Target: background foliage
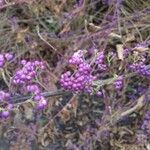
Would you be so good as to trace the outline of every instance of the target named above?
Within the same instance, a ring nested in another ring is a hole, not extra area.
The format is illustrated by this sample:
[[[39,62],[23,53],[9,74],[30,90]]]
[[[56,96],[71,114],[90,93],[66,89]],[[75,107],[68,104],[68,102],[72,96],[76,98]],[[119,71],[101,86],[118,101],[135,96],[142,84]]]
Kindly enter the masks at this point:
[[[67,61],[78,49],[86,49],[89,54],[87,57],[89,60],[93,59],[94,48],[104,52],[107,58],[108,70],[100,75],[101,79],[108,79],[116,75],[125,75],[127,71],[126,66],[132,62],[137,62],[144,57],[146,60],[146,65],[149,65],[150,57],[150,1],[148,0],[6,0],[0,0],[0,49],[1,53],[11,52],[15,55],[14,59],[5,66],[5,73],[1,78],[1,90],[9,89],[12,93],[16,90],[7,87],[6,80],[10,81],[13,71],[20,67],[19,61],[22,59],[35,60],[37,59],[45,62],[46,66],[44,73],[40,74],[38,82],[42,85],[44,91],[58,91],[60,88],[59,81],[61,74],[68,70]],[[66,95],[67,91],[63,95],[48,98],[48,107],[42,111],[35,111],[31,102],[19,104],[14,113],[8,118],[0,120],[1,136],[0,145],[0,149],[21,150],[19,149],[28,150],[33,149],[56,150],[60,149],[77,150],[85,149],[86,150],[95,150],[97,149],[108,150],[112,149],[117,150],[141,150],[150,149],[149,139],[145,139],[145,134],[141,127],[146,112],[150,110],[149,101],[150,97],[149,90],[149,79],[139,75],[132,77],[127,77],[124,81],[124,88],[120,91],[116,91],[113,85],[107,85],[107,80],[102,89],[105,94],[101,97],[82,93],[78,94],[73,92]],[[121,44],[123,47],[132,51],[129,57],[122,57],[124,52],[116,47]],[[117,53],[114,58],[110,59],[111,52]],[[138,88],[143,88],[139,93]]]

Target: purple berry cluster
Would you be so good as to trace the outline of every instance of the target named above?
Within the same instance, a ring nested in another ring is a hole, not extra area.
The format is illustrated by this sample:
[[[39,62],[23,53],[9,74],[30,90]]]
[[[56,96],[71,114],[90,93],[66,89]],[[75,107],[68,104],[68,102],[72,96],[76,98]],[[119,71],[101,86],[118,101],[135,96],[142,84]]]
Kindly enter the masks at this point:
[[[150,66],[148,66],[144,64],[143,63],[143,62],[139,63],[135,63],[129,66],[129,68],[130,70],[135,72],[141,75],[148,77],[150,77]]]
[[[150,138],[150,111],[149,111],[145,114],[144,119],[144,120],[142,124],[141,128],[144,132],[145,135],[146,133],[146,136]]]
[[[76,65],[78,65],[84,62],[83,53],[81,50],[78,50],[78,51],[73,54],[73,55],[69,60],[69,64]]]
[[[2,91],[0,91],[0,102],[2,102],[6,103],[6,104],[5,108],[0,108],[0,116],[3,118],[7,118],[9,116],[10,112],[11,110],[12,112],[13,106],[13,105],[9,103],[10,95],[9,93]]]
[[[119,76],[118,78],[114,83],[115,89],[117,90],[121,90],[123,86],[123,76]]]
[[[0,54],[0,68],[4,67],[5,63],[13,59],[13,54],[9,53],[4,53],[6,54]]]
[[[127,48],[125,48],[123,52],[124,57],[128,57],[130,53],[131,50]]]
[[[13,84],[18,86],[21,87],[22,85],[23,90],[24,90],[28,93],[32,94],[33,96],[33,101],[34,99],[37,104],[37,107],[42,109],[43,108],[47,105],[47,103],[46,99],[42,96],[40,87],[36,84],[34,82],[36,79],[37,73],[40,71],[45,69],[44,63],[40,61],[30,61],[22,60],[21,62],[22,68],[16,72],[13,78],[12,82]]]
[[[10,96],[10,94],[6,92],[2,91],[0,91],[0,103],[2,101],[9,100]]]
[[[95,64],[100,64],[104,62],[104,58],[105,58],[103,50],[102,52],[99,52],[97,57],[95,61]]]
[[[92,70],[89,64],[85,61],[81,52],[82,51],[80,51],[76,52],[71,58],[70,57],[69,64],[74,65],[75,65],[77,70],[73,73],[70,72],[72,71],[67,71],[66,73],[62,74],[60,79],[60,83],[63,88],[67,90],[78,91],[82,91],[91,92],[90,86],[92,82],[95,78],[95,77],[91,75],[91,72]]]
[[[32,93],[36,94],[35,95],[40,93],[40,90],[38,85],[34,84],[30,84],[29,86],[28,84],[26,88],[27,92]]]
[[[41,95],[41,91],[38,85],[34,84],[31,84],[27,86],[26,89],[27,91],[33,95],[33,100],[36,101],[37,105],[37,108],[42,109],[47,105],[47,102],[45,98],[43,98],[45,97]]]
[[[97,57],[95,61],[95,64],[98,65],[98,69],[101,71],[106,71],[107,67],[105,63],[104,65],[104,60],[105,56],[103,51],[101,52],[99,52]]]
[[[45,68],[43,62],[39,61],[32,61],[34,62],[30,61],[23,60],[21,61],[22,67],[22,68],[16,72],[13,78],[13,84],[18,85],[27,84],[32,83],[33,79],[35,79],[35,78],[37,75],[38,70],[41,70],[39,69],[43,70]]]

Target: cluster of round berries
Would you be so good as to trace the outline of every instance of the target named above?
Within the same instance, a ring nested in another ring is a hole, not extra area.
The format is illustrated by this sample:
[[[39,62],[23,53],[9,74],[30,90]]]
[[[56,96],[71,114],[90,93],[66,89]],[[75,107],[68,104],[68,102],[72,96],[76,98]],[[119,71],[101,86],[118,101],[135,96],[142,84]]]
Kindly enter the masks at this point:
[[[67,90],[78,91],[84,91],[88,92],[89,90],[91,93],[90,86],[90,85],[95,78],[95,77],[91,75],[91,72],[92,70],[89,64],[84,60],[83,55],[81,51],[79,51],[75,53],[74,54],[71,58],[70,57],[69,64],[74,65],[76,66],[76,70],[73,74],[69,71],[65,72],[67,73],[62,74],[60,79],[60,83],[63,88]]]
[[[141,127],[141,128],[144,132],[146,135],[146,136],[150,138],[150,111],[148,111],[145,115],[143,123]]]
[[[46,99],[42,96],[41,91],[41,90],[38,85],[37,85],[33,83],[36,78],[38,71],[43,70],[44,70],[45,67],[43,62],[39,61],[30,61],[22,60],[21,63],[23,65],[21,69],[16,72],[14,76],[12,81],[14,85],[19,85],[17,86],[23,85],[22,88],[24,88],[27,92],[32,94],[33,96],[33,101],[34,99],[37,105],[37,108],[41,109],[45,107],[47,104],[47,103]]]
[[[101,71],[106,71],[107,67],[105,63],[104,65],[104,60],[105,56],[103,51],[101,52],[99,52],[97,57],[95,61],[95,64],[98,65],[98,69]]]
[[[43,70],[45,68],[43,62],[39,61],[35,61],[31,62],[31,61],[22,60],[21,63],[23,66],[21,69],[16,72],[13,78],[13,84],[18,85],[26,84],[31,83],[32,83],[33,79],[36,77],[37,73],[38,70],[41,69]]]
[[[126,48],[125,50],[124,48],[123,55],[124,57],[128,57],[131,51],[130,49]]]
[[[3,54],[0,54],[0,66],[1,68],[4,67],[5,63],[8,61],[12,60],[13,56],[13,54],[7,53]]]
[[[105,58],[103,50],[102,52],[99,52],[97,57],[95,61],[95,64],[100,64],[104,62],[104,58]]]
[[[139,63],[135,63],[129,66],[129,68],[130,70],[135,72],[141,75],[148,77],[150,77],[150,66],[148,66],[144,64],[143,63],[143,62]]]
[[[37,108],[42,109],[47,105],[47,102],[45,98],[44,97],[43,95],[42,97],[41,91],[38,85],[34,84],[30,84],[32,85],[29,85],[26,87],[27,91],[33,95],[33,100],[36,101],[37,107]]]
[[[117,90],[121,90],[123,86],[123,76],[119,76],[118,78],[114,83],[115,89]]]
[[[0,102],[2,102],[6,103],[5,106],[6,104],[5,108],[0,108],[0,116],[3,118],[7,118],[9,116],[10,112],[11,110],[12,112],[13,106],[14,105],[9,103],[10,95],[9,93],[2,91],[0,91]]]
[[[6,92],[2,91],[0,91],[0,101],[9,100],[10,96],[10,94]]]
[[[78,65],[84,62],[84,57],[82,56],[84,56],[82,51],[81,50],[77,50],[79,51],[75,52],[69,60],[69,64],[76,65]]]

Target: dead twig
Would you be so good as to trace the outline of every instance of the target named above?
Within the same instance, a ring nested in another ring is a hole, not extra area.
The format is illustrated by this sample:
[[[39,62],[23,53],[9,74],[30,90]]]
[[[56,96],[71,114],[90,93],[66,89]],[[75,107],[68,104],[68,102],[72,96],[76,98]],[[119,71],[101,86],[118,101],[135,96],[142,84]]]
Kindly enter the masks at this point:
[[[54,51],[58,52],[58,50],[48,42],[44,39],[40,33],[39,28],[39,26],[36,26],[37,33],[40,39],[53,49]]]
[[[24,102],[32,98],[32,95],[27,95],[29,96],[15,96],[10,98],[10,101],[14,104],[15,104],[19,103]],[[70,94],[70,92],[68,92],[61,90],[57,90],[59,91],[51,92],[46,92],[42,93],[42,96],[46,97],[50,97],[63,95]]]
[[[115,124],[122,119],[127,116],[128,116],[133,113],[142,109],[144,106],[146,102],[145,99],[148,98],[149,98],[150,93],[150,89],[148,89],[147,92],[140,97],[138,99],[136,105],[129,109],[121,113],[119,113],[120,115],[119,116],[115,115],[112,115],[116,117],[112,120],[113,122],[113,124]]]

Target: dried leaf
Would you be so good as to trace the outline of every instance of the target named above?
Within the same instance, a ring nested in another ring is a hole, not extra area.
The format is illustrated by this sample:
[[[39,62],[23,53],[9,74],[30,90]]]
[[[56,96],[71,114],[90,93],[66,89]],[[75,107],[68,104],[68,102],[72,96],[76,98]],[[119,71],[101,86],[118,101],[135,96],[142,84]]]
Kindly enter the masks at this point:
[[[109,36],[111,38],[115,38],[120,40],[122,37],[119,35],[115,33],[110,33]]]
[[[29,28],[27,27],[26,29],[22,29],[17,32],[16,41],[18,43],[19,43],[23,42],[25,38],[25,34],[26,34]]]
[[[24,103],[24,104],[20,106],[23,108],[23,112],[24,116],[27,120],[33,120],[34,115],[33,110],[33,104],[31,103]]]
[[[142,52],[150,50],[150,48],[146,47],[145,47],[140,46],[136,47],[132,50]]]
[[[66,104],[64,108],[60,111],[59,116],[60,116],[62,120],[66,122],[66,121],[70,120],[71,115],[72,111],[76,117],[77,104],[78,98],[78,96],[76,94],[74,95],[73,96],[68,103],[69,104]]]
[[[63,28],[59,34],[62,35],[70,31],[70,27],[69,24],[65,24]]]
[[[89,23],[88,26],[89,30],[95,32],[96,32],[102,28],[99,26],[94,25],[93,23]]]
[[[62,113],[59,113],[59,115],[64,122],[68,122],[66,121],[70,120],[70,111],[65,108],[62,108],[64,109],[60,112]]]
[[[121,61],[122,60],[124,59],[123,53],[124,51],[123,47],[123,44],[117,44],[116,46],[118,57]]]
[[[78,101],[76,97],[76,99],[74,98],[70,103],[72,111],[74,112],[74,116],[76,117],[77,111]]]
[[[125,42],[130,42],[135,41],[135,35],[133,34],[128,34],[126,39]]]
[[[48,144],[52,141],[54,140],[54,125],[53,121],[51,122],[47,125],[45,126],[47,127],[39,129],[38,137],[38,141],[41,145],[45,147],[46,145],[47,147],[47,143]]]

